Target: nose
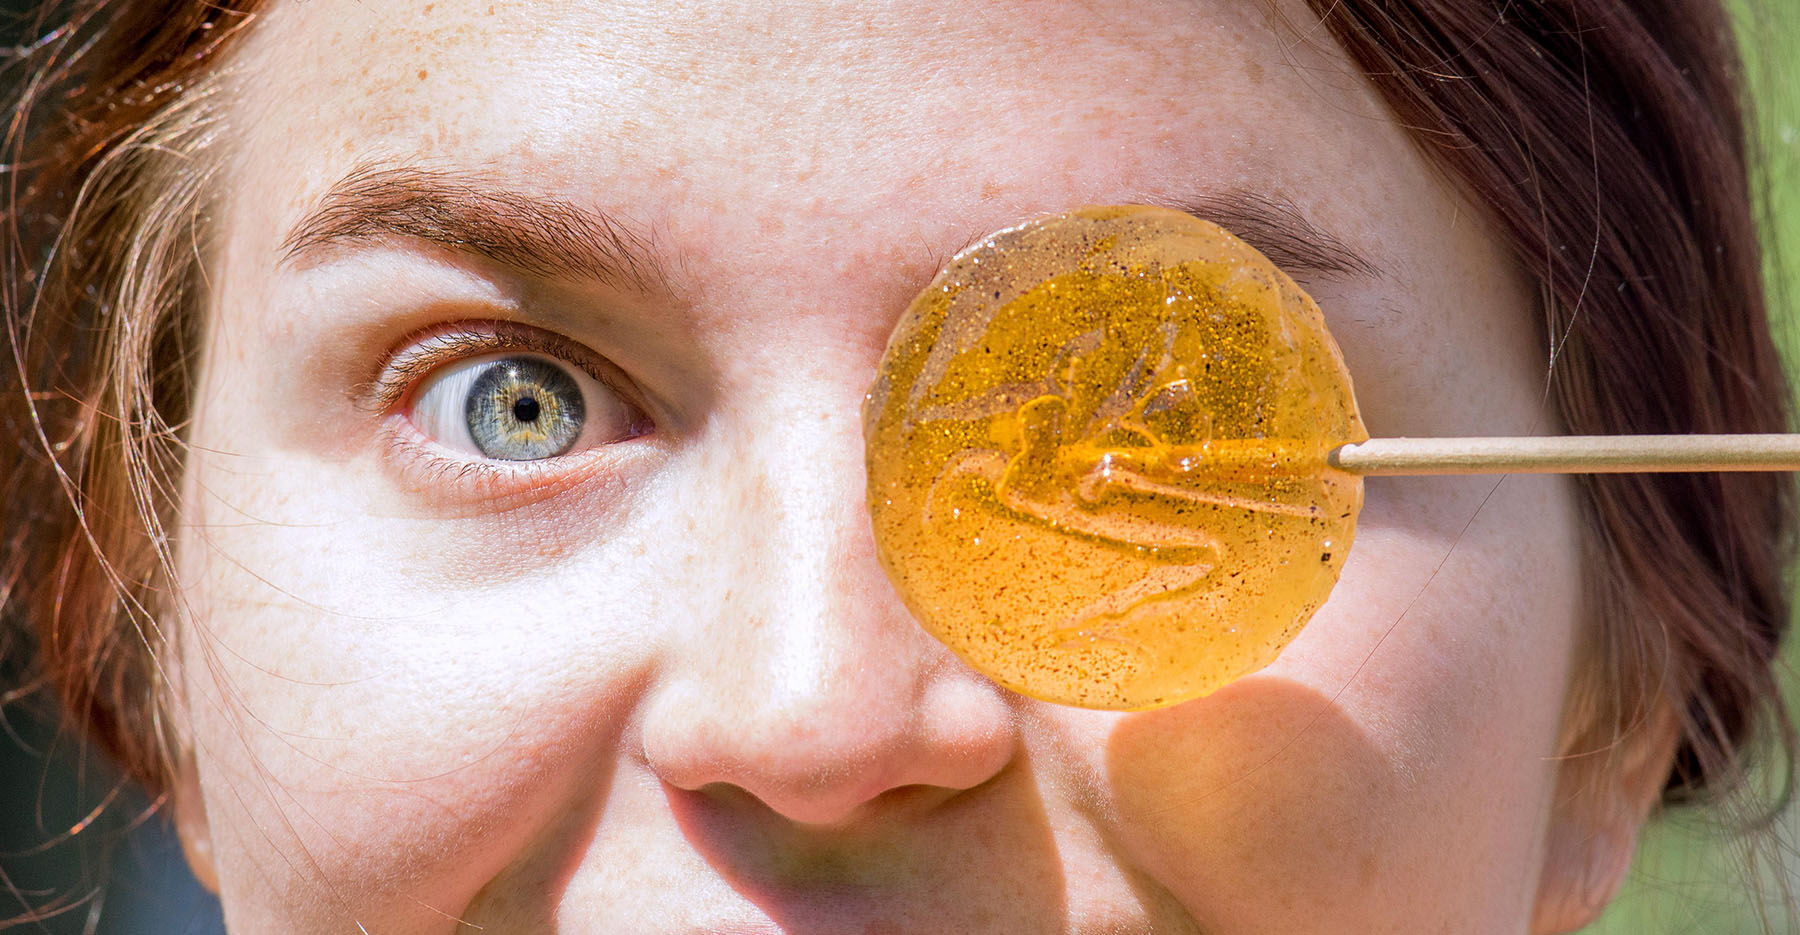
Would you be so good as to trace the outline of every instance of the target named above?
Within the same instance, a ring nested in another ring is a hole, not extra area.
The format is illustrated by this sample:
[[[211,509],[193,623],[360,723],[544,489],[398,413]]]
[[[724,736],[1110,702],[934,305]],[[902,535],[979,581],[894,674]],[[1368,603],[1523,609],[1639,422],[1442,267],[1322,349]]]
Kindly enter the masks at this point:
[[[693,792],[734,786],[793,823],[840,826],[883,811],[884,803],[948,798],[982,783],[1005,767],[1018,745],[1014,710],[1002,690],[976,675],[914,623],[880,569],[865,507],[860,428],[853,418],[814,411],[760,417],[743,444],[703,446],[730,453],[730,462],[710,468],[715,536],[692,562],[711,573],[695,575],[698,618],[672,648],[643,708],[643,751],[651,770],[669,785]],[[769,439],[771,424],[784,426],[778,440]]]

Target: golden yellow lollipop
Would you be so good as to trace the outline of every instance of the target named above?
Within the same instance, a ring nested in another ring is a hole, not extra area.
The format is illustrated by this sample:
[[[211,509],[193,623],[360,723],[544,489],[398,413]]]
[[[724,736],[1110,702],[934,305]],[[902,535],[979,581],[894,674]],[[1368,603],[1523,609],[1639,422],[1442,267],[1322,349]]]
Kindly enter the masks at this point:
[[[1201,696],[1272,661],[1329,594],[1351,545],[1362,482],[1328,465],[1328,451],[1366,438],[1343,363],[1316,305],[1274,264],[1223,229],[1180,212],[1148,206],[1081,209],[996,233],[956,257],[902,316],[864,408],[869,501],[881,561],[921,624],[976,668],[1013,690],[1049,701],[1108,709],[1151,708]]]

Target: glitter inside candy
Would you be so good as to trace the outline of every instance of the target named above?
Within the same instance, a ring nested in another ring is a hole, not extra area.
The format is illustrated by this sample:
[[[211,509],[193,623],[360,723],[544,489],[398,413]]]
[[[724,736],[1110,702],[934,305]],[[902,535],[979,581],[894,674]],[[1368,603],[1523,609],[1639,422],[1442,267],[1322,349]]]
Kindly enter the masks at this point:
[[[924,627],[977,669],[1010,689],[1053,702],[1108,709],[1150,709],[1204,695],[1271,662],[1326,599],[1350,547],[1362,494],[1360,479],[1325,465],[1330,448],[1366,438],[1342,359],[1314,302],[1260,253],[1215,225],[1168,209],[1129,206],[1082,209],[998,232],[954,258],[905,313],[891,338],[864,411],[869,503],[881,561],[903,598]]]

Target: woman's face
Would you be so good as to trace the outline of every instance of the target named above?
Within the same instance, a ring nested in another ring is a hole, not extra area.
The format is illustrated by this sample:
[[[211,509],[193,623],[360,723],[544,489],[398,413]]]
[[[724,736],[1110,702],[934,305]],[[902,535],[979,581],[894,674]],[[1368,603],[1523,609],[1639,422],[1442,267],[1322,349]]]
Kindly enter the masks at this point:
[[[1373,435],[1512,434],[1551,430],[1532,294],[1476,208],[1435,173],[1306,11],[1248,2],[769,4],[311,0],[273,4],[238,48],[212,294],[178,557],[192,619],[177,656],[194,776],[179,809],[189,842],[212,854],[230,926],[241,932],[795,932],[1519,932],[1554,898],[1559,737],[1580,627],[1577,521],[1569,485],[1553,478],[1369,480],[1354,551],[1332,598],[1275,665],[1208,698],[1149,713],[1064,709],[997,689],[920,631],[881,572],[865,508],[859,407],[893,323],[945,258],[987,231],[1088,203],[1187,204],[1248,234],[1317,297],[1347,357]],[[463,415],[456,363],[510,350],[557,362],[586,393],[586,425],[570,453],[541,461],[488,460],[447,427]]]

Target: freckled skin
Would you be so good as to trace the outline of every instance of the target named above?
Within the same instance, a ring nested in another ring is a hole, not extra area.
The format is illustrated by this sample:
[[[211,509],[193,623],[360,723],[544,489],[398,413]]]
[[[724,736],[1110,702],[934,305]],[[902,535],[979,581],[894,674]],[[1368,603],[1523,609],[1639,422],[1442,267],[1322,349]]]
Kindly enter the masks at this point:
[[[1444,184],[1303,9],[1237,2],[743,3],[272,0],[234,55],[205,341],[177,538],[184,607],[177,672],[194,788],[178,808],[206,819],[229,926],[236,933],[455,933],[460,918],[493,933],[771,931],[1283,933],[1526,931],[1552,831],[1562,710],[1582,629],[1576,508],[1567,482],[1538,478],[1369,481],[1352,551],[1329,600],[1276,662],[1202,699],[1142,713],[1061,708],[997,687],[920,629],[882,570],[867,509],[860,406],[897,319],[947,259],[986,233],[1088,204],[1180,203],[1233,188],[1288,200],[1380,271],[1304,281],[1339,342],[1372,435],[1505,434],[1555,428],[1540,406],[1543,364],[1532,291],[1473,206]],[[648,434],[531,466],[435,468],[401,413],[359,408],[356,391],[419,332],[499,319],[553,332],[610,362],[643,399]],[[453,169],[502,187],[608,213],[654,248],[669,273],[666,290],[533,280],[444,249],[397,240],[284,263],[283,237],[354,165],[374,159]]]

